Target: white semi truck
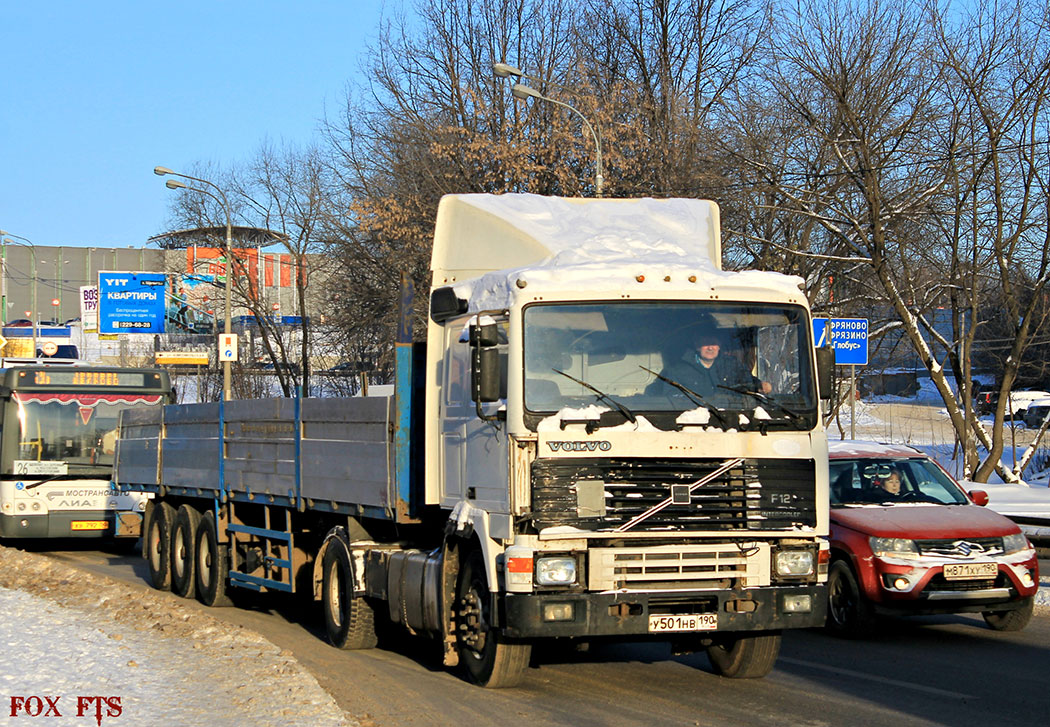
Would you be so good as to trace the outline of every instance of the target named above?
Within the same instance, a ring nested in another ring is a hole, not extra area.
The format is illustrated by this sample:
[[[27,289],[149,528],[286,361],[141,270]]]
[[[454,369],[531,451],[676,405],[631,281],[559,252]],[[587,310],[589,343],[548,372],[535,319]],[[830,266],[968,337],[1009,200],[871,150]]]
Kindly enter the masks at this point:
[[[426,342],[411,342],[411,305],[404,305],[392,397],[238,401],[125,413],[118,442],[115,481],[122,490],[152,493],[143,545],[153,584],[214,605],[228,604],[232,587],[307,593],[322,602],[328,638],[338,648],[374,646],[381,619],[443,643],[446,665],[460,664],[469,680],[488,687],[512,686],[524,676],[535,641],[669,639],[679,651],[706,649],[716,672],[729,677],[760,677],[773,668],[783,630],[824,623],[828,520],[827,445],[819,414],[818,373],[829,376],[831,365],[814,351],[809,309],[798,278],[765,272],[721,271],[718,205],[700,200],[589,200],[510,195],[447,195],[438,208],[432,263],[433,279]],[[707,370],[712,344],[720,361]],[[689,378],[704,365],[708,381]]]

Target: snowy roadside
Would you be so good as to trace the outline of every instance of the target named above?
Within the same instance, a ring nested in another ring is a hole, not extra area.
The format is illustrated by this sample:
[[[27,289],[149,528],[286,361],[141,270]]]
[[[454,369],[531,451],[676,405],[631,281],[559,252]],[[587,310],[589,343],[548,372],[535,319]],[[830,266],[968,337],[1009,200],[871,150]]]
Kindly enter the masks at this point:
[[[252,725],[259,727],[292,725],[331,726],[357,725],[292,657],[252,630],[230,625],[153,593],[101,576],[92,576],[45,557],[0,546],[0,718],[0,725],[23,724],[26,716],[45,716],[48,725]]]

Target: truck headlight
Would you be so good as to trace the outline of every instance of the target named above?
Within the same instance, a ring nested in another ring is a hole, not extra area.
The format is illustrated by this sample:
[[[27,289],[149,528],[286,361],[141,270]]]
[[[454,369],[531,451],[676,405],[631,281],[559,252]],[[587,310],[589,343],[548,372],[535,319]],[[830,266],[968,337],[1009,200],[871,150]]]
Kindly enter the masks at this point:
[[[777,552],[775,560],[775,568],[778,576],[806,576],[814,573],[814,554],[808,550],[784,550]]]
[[[882,557],[915,558],[919,557],[919,552],[914,540],[895,538],[869,537],[869,544],[875,556]]]
[[[560,586],[571,585],[576,582],[576,560],[571,557],[560,556],[540,558],[536,559],[536,583],[545,586]]]
[[[1022,533],[1008,535],[1003,537],[1003,546],[1005,554],[1010,554],[1025,550],[1030,547],[1026,536]]]

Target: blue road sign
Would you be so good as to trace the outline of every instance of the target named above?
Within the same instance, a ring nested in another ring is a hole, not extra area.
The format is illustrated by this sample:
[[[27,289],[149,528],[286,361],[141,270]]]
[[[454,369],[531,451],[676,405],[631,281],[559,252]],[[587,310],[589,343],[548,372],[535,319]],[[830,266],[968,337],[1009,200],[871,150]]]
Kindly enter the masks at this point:
[[[835,363],[841,365],[868,365],[868,320],[857,318],[833,318],[831,319],[813,319],[814,342],[817,347],[830,346],[835,349]]]
[[[162,273],[124,272],[99,272],[99,334],[131,333],[150,334],[164,332],[165,317],[166,275]]]

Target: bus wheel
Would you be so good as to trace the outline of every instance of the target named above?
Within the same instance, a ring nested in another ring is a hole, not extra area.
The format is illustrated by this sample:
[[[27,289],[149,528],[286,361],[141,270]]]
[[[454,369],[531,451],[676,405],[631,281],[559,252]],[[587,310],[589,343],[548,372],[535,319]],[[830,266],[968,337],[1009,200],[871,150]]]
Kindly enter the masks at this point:
[[[191,506],[184,504],[179,508],[175,517],[172,535],[171,561],[172,565],[171,579],[173,592],[180,596],[191,598],[195,595],[194,556],[194,546],[196,533],[201,519],[200,513]]]
[[[233,604],[227,593],[227,581],[229,569],[229,547],[219,543],[219,534],[214,511],[208,511],[201,519],[197,529],[195,540],[195,564],[194,568],[196,595],[198,600],[203,604],[210,607],[225,607]]]
[[[378,641],[375,625],[375,612],[365,597],[353,595],[353,568],[347,544],[341,537],[329,537],[322,560],[322,599],[327,636],[331,644],[337,648],[350,650],[372,648],[376,646]]]
[[[489,688],[515,687],[523,678],[531,656],[531,643],[507,641],[492,625],[491,600],[483,557],[479,550],[473,549],[461,565],[457,586],[455,609],[456,637],[460,664],[464,666],[468,678],[472,683]]]
[[[151,501],[151,505],[145,538],[144,551],[150,575],[151,584],[156,589],[164,591],[170,590],[171,586],[171,533],[175,517],[175,512],[171,505],[162,501]]]

